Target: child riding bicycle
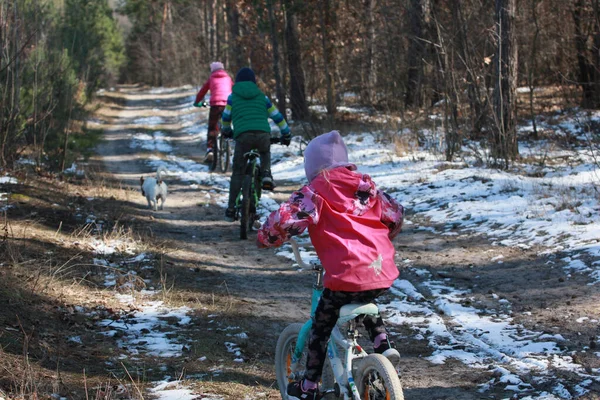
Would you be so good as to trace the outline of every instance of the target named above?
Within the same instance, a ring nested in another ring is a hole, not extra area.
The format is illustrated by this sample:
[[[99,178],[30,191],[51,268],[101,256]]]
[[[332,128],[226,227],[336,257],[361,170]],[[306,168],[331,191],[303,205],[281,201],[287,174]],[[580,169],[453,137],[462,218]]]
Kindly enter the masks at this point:
[[[385,292],[400,274],[394,260],[395,250],[391,240],[401,231],[404,208],[384,192],[378,190],[368,175],[356,172],[356,166],[348,162],[347,149],[339,133],[333,130],[310,141],[304,152],[304,168],[309,184],[292,194],[289,200],[271,214],[258,232],[257,243],[259,247],[277,247],[307,229],[325,271],[323,284],[325,288],[317,306],[309,336],[306,372],[303,380],[290,383],[287,388],[289,399],[320,399],[318,384],[322,373],[328,340],[339,316],[340,308],[349,303],[369,303]],[[382,318],[366,317],[363,322],[374,344],[375,352],[383,354],[395,365],[399,362],[400,354],[391,346]]]
[[[227,104],[221,118],[222,135],[231,135],[232,129],[230,125],[234,126],[233,137],[236,143],[235,145],[230,186],[228,206],[225,215],[226,220],[233,221],[235,216],[235,204],[236,198],[242,187],[244,176],[244,154],[255,148],[259,152],[261,164],[260,169],[263,190],[273,190],[275,186],[270,169],[271,165],[270,156],[270,142],[271,130],[268,118],[272,119],[279,127],[281,134],[281,144],[289,145],[291,140],[290,130],[285,119],[269,99],[256,85],[256,78],[252,69],[245,67],[238,71],[232,91],[227,100]]]
[[[233,83],[231,78],[228,73],[224,70],[224,65],[220,62],[212,62],[210,65],[211,75],[201,88],[197,94],[194,103],[194,107],[201,107],[206,105],[203,99],[209,90],[210,92],[210,107],[208,123],[207,142],[207,149],[204,162],[210,162],[215,155],[213,150],[216,149],[217,144],[216,142],[219,131],[219,121],[222,113],[227,103],[227,97],[231,94]]]

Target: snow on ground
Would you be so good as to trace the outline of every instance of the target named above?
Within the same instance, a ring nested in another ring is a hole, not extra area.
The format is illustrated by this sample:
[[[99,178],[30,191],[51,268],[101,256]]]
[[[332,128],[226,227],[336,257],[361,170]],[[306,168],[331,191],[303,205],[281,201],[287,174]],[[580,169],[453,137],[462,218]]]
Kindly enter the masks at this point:
[[[113,290],[114,296],[123,306],[123,310],[132,310],[99,320],[98,324],[103,335],[115,338],[122,352],[116,355],[111,363],[117,365],[122,359],[141,360],[146,356],[154,357],[159,371],[167,371],[166,363],[161,365],[160,360],[181,356],[190,349],[186,348],[187,340],[180,330],[191,324],[190,307],[171,307],[156,298],[161,296],[161,291],[152,287],[152,281],[140,278],[135,270],[131,269],[131,265],[138,265],[141,270],[154,269],[148,254],[138,252],[133,243],[118,239],[96,237],[87,244],[96,254],[92,264],[104,269],[104,284],[107,289]],[[190,400],[194,399],[223,400],[220,396],[205,394],[199,397],[187,386],[186,382],[165,375],[161,381],[153,382],[149,391],[156,400]],[[224,344],[228,352],[232,354],[232,361],[242,363],[246,361],[236,340],[248,340],[248,335],[235,326],[220,327],[207,329],[220,329],[228,339]],[[106,256],[120,254],[131,256],[118,263],[109,261]],[[212,315],[209,324],[218,323],[218,315]],[[217,367],[212,370],[213,376],[219,375],[221,371]],[[80,342],[81,338],[72,336],[71,341]],[[207,357],[200,357],[198,361],[204,361]]]
[[[415,149],[406,155],[397,154],[393,144],[380,143],[372,133],[356,133],[345,136],[351,162],[355,163],[361,172],[370,174],[376,183],[419,217],[428,219],[433,226],[423,228],[442,235],[461,235],[472,234],[486,236],[497,246],[529,248],[536,245],[546,246],[548,253],[559,255],[557,261],[569,274],[586,274],[590,285],[600,284],[600,206],[597,188],[600,184],[596,154],[589,147],[567,150],[556,149],[542,140],[532,145],[521,144],[520,153],[524,158],[545,155],[546,163],[516,165],[510,172],[482,167],[475,157],[453,163],[443,162],[439,151],[444,141],[435,131],[423,132],[425,147]],[[491,361],[496,365],[493,379],[481,387],[482,393],[498,383],[526,399],[547,399],[572,398],[558,376],[575,375],[581,378],[576,390],[580,395],[586,393],[593,380],[600,381],[600,371],[585,372],[560,346],[563,337],[528,330],[514,322],[510,301],[498,298],[499,309],[483,310],[465,305],[470,293],[429,277],[427,287],[431,294],[429,301],[407,280],[398,280],[391,289],[398,299],[379,306],[390,314],[390,322],[412,326],[416,340],[426,340],[434,351],[428,361],[441,364],[452,358],[474,368],[487,368]],[[131,146],[164,153],[165,157],[148,161],[153,170],[164,164],[169,174],[189,183],[193,189],[198,184],[213,185],[209,195],[225,208],[230,176],[210,172],[206,166],[172,154],[164,136],[155,133],[151,135],[133,135]],[[272,171],[275,179],[297,182],[299,188],[305,181],[300,139],[295,138],[290,147],[272,145]],[[578,115],[573,119],[551,124],[540,121],[538,127],[585,139],[582,120],[600,122],[600,112],[592,115]],[[193,125],[191,116],[182,118],[183,132],[203,139],[206,125]],[[263,219],[279,206],[268,193],[263,193],[260,214]],[[534,391],[534,386],[549,381],[555,385],[551,393]],[[293,259],[290,246],[284,246],[278,254]],[[303,251],[304,260],[317,260],[314,252]],[[145,124],[159,124],[163,121],[146,119]],[[428,272],[412,269],[416,273],[427,278]],[[532,378],[527,383],[520,379],[525,373]],[[236,344],[230,343],[230,351],[236,355]],[[523,126],[520,131],[526,132],[531,127]],[[410,260],[405,260],[406,267],[411,269]],[[492,261],[502,263],[501,256]]]
[[[10,192],[4,192],[0,187],[0,213],[2,213],[9,209],[12,205],[8,203],[9,199]],[[16,178],[9,176],[1,176],[0,179],[0,185],[14,184],[18,184],[18,182]]]
[[[131,148],[140,148],[151,151],[157,151],[163,153],[168,153],[173,150],[172,146],[167,142],[168,140],[163,132],[159,131],[155,131],[150,134],[148,133],[137,133],[132,135],[133,137],[132,141],[130,145]]]
[[[3,176],[1,177],[0,178],[0,184],[16,184],[18,183],[17,179],[9,176]]]
[[[157,382],[157,385],[149,391],[159,400],[196,400],[200,398],[193,393],[190,389],[186,388],[185,384],[178,380],[176,381],[165,381]],[[202,397],[202,399],[208,399],[208,397]],[[212,399],[218,399],[213,397]]]
[[[149,290],[141,289],[152,282],[140,280],[136,271],[129,269],[129,265],[142,263],[141,269],[153,269],[146,253],[138,253],[131,244],[123,248],[123,241],[112,241],[97,237],[90,245],[98,257],[93,259],[94,265],[105,268],[105,286],[109,289],[115,289],[114,296],[124,307],[134,311],[122,314],[115,318],[102,319],[98,323],[103,335],[117,338],[117,344],[123,351],[115,357],[114,362],[125,359],[135,360],[147,355],[158,359],[181,356],[185,350],[185,338],[177,332],[183,327],[191,323],[191,317],[187,314],[192,310],[185,306],[176,308],[167,306],[163,301],[155,300],[161,293],[150,286]],[[180,380],[173,381],[170,376],[165,376],[163,381],[154,382],[150,391],[157,400],[190,400],[198,398]],[[125,253],[133,256],[117,264],[109,261],[103,257],[116,253]],[[159,370],[166,369],[165,365],[158,365]]]

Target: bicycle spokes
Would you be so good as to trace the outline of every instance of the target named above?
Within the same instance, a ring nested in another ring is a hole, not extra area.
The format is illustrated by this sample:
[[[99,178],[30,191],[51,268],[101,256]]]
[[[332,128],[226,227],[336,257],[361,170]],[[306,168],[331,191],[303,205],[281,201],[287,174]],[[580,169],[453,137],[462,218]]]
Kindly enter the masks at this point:
[[[292,382],[291,376],[292,370],[291,371],[292,359],[292,352],[290,352],[287,354],[286,363],[286,367],[288,379],[288,382]]]
[[[390,394],[386,388],[383,380],[377,372],[372,372],[365,378],[364,387],[363,400],[390,400]]]

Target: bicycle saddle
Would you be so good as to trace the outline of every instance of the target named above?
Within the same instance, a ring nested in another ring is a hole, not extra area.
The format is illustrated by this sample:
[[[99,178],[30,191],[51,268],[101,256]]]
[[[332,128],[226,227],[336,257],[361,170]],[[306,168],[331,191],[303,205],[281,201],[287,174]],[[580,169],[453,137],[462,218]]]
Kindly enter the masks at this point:
[[[378,307],[372,303],[354,303],[341,306],[340,313],[337,324],[342,324],[354,319],[360,315],[371,315],[375,316],[379,315]]]
[[[248,152],[244,153],[244,157],[252,158],[256,158],[260,156],[259,152],[257,150],[253,149]]]

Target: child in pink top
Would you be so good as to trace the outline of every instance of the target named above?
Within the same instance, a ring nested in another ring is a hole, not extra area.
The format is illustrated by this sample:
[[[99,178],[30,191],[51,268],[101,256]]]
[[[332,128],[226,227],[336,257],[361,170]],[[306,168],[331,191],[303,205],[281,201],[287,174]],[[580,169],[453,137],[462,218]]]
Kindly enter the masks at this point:
[[[205,95],[210,91],[210,107],[208,124],[206,162],[212,161],[213,154],[213,150],[216,146],[216,141],[219,131],[218,123],[227,104],[227,100],[232,91],[233,82],[231,78],[224,68],[222,62],[212,62],[210,65],[211,75],[203,85],[197,94],[194,103],[194,107],[201,107],[205,105],[203,100]]]
[[[371,302],[387,290],[400,274],[394,260],[395,250],[391,241],[401,230],[403,219],[403,207],[388,195],[378,190],[369,176],[356,171],[356,166],[348,162],[347,149],[339,133],[333,131],[313,139],[305,149],[305,171],[309,184],[292,194],[289,200],[272,213],[258,232],[257,243],[259,247],[276,247],[307,229],[317,253],[325,270],[323,293],[316,310],[309,338],[307,366],[303,381],[290,383],[286,391],[292,399],[319,399],[317,383],[320,379],[326,354],[326,346],[342,305],[355,302]],[[367,318],[363,321],[374,343],[376,352],[384,354],[395,364],[399,361],[399,353],[391,347],[382,319]]]

